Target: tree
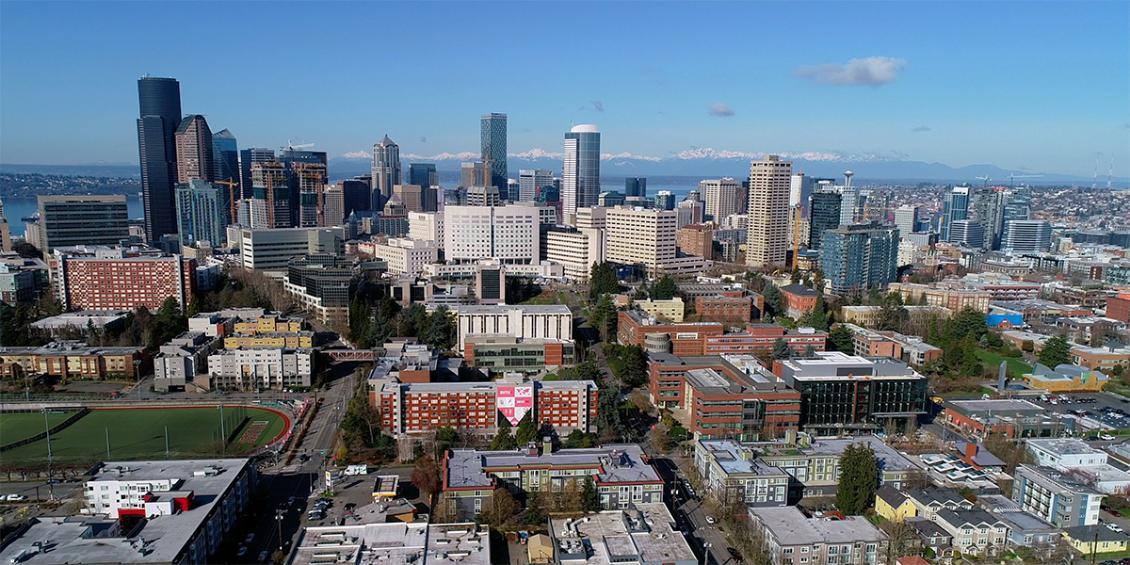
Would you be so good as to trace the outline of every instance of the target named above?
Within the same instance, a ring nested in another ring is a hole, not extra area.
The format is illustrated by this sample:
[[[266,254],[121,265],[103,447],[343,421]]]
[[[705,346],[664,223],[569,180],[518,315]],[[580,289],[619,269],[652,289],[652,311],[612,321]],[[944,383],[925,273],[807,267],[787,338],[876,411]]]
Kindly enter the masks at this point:
[[[540,492],[534,491],[527,494],[526,509],[524,519],[525,524],[534,525],[545,523],[546,518],[546,512],[543,506],[542,496]]]
[[[828,315],[825,302],[822,294],[818,294],[814,308],[803,315],[797,323],[801,326],[805,326],[814,328],[825,332],[828,328]]]
[[[611,337],[616,335],[617,327],[617,319],[618,313],[611,299],[607,294],[602,294],[597,300],[591,315],[591,323],[599,331],[602,341],[611,342]]]
[[[771,282],[766,281],[761,293],[764,299],[764,303],[767,311],[772,315],[778,315],[784,312],[783,301],[783,297],[776,285]]]
[[[1071,364],[1071,345],[1063,335],[1052,337],[1046,341],[1038,357],[1040,363],[1050,368],[1055,368],[1058,364]]]
[[[621,288],[614,269],[609,263],[603,262],[601,263],[594,263],[590,272],[590,299],[595,300],[602,295],[612,293],[618,293]]]
[[[517,443],[512,432],[512,427],[508,419],[502,418],[499,423],[498,427],[498,431],[490,446],[492,450],[511,450],[517,448]]]
[[[625,386],[636,388],[645,385],[648,381],[648,372],[647,367],[648,359],[646,354],[642,348],[635,345],[621,347],[619,355],[622,365],[622,369],[621,374],[617,375]]]
[[[879,475],[877,463],[874,453],[867,444],[852,444],[845,449],[840,460],[840,478],[835,498],[837,509],[848,515],[860,515],[872,504],[878,484]]]
[[[879,329],[883,331],[905,331],[905,326],[909,320],[909,313],[903,305],[901,294],[897,293],[889,293],[883,300],[880,312]]]
[[[430,455],[426,455],[416,460],[411,476],[412,483],[430,500],[431,496],[440,491],[440,471],[439,466],[435,459]]]
[[[654,300],[667,300],[673,298],[678,291],[678,287],[674,279],[668,275],[662,275],[650,289],[650,297]]]
[[[483,521],[492,525],[495,529],[499,529],[512,519],[521,509],[520,505],[507,488],[498,488],[492,493],[490,502],[482,511],[482,517]]]
[[[428,316],[427,329],[424,341],[435,349],[442,350],[449,350],[455,345],[457,332],[456,321],[447,308],[442,305]]]
[[[537,441],[538,437],[538,429],[533,420],[532,416],[532,412],[527,412],[520,421],[515,436],[515,441],[520,446],[524,446],[531,442]]]
[[[442,426],[436,430],[434,441],[437,457],[441,457],[448,449],[459,441],[459,436],[457,431],[453,428],[449,426]]]
[[[181,310],[178,302],[174,297],[170,296],[163,301],[155,316],[156,330],[154,337],[157,341],[157,345],[162,344],[170,340],[186,330],[188,326],[187,319]]]
[[[598,512],[601,508],[599,494],[596,488],[592,476],[585,477],[582,489],[582,509],[586,512]]]
[[[596,439],[595,434],[583,432],[580,430],[573,430],[565,439],[562,445],[566,448],[586,448],[593,447],[596,443]]]
[[[778,338],[774,343],[772,354],[773,359],[788,359],[792,357],[792,349],[783,338]]]

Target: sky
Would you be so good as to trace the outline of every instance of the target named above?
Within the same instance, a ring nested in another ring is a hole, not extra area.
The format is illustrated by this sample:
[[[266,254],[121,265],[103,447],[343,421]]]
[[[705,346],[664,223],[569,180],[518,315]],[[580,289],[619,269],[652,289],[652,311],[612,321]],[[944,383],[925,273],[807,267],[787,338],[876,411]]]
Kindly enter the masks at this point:
[[[727,152],[811,152],[831,159],[858,156],[939,162],[954,166],[981,164],[1091,176],[1099,153],[1103,176],[1112,157],[1115,176],[1130,176],[1130,2],[663,2],[376,3],[372,2],[28,2],[0,1],[0,162],[48,164],[136,163],[137,78],[146,74],[180,79],[183,112],[204,114],[213,130],[231,129],[242,147],[311,143],[335,157],[366,151],[387,132],[408,157],[479,151],[479,115],[490,111],[509,114],[509,152],[560,154],[563,134],[574,123],[598,123],[604,152],[658,158]]]

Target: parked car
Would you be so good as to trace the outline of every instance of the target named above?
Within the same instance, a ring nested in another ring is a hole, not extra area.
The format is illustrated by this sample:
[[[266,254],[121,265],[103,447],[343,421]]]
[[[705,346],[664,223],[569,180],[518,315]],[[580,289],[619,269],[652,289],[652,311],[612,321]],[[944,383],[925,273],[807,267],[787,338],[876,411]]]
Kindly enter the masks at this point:
[[[13,493],[5,496],[3,500],[10,502],[14,502],[25,501],[29,498],[25,495]]]
[[[1109,441],[1113,441],[1115,438],[1115,436],[1109,434],[1103,433],[1098,436],[1100,440]]]
[[[244,558],[248,552],[248,550],[247,546],[241,545],[238,550],[237,553],[237,557]]]
[[[267,563],[269,558],[269,552],[266,550],[264,550],[259,553],[257,561],[260,563]]]
[[[709,524],[715,524],[716,520],[711,516],[706,516],[706,522]]]

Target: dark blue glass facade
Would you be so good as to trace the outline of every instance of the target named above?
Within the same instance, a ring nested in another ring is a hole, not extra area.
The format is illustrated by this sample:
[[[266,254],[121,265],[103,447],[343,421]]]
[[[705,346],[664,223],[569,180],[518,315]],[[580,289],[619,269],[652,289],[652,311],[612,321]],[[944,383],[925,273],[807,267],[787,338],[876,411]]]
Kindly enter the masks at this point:
[[[174,189],[177,178],[177,167],[174,135],[181,119],[181,104],[178,80],[172,78],[144,77],[138,80],[139,117],[137,121],[138,139],[146,236],[151,241],[157,241],[162,235],[177,233],[177,224]]]

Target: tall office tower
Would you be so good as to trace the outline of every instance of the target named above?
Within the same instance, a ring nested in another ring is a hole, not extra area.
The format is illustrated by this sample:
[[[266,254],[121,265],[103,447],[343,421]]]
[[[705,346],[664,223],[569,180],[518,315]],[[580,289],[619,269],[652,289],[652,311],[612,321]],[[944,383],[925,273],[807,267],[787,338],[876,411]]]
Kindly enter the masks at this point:
[[[808,249],[820,249],[823,235],[827,230],[839,228],[841,217],[842,195],[829,187],[812,194],[811,198]]]
[[[240,181],[242,192],[242,198],[251,198],[253,195],[253,182],[251,170],[254,163],[270,162],[275,161],[275,155],[274,150],[266,148],[249,148],[240,151]]]
[[[785,264],[788,238],[788,212],[789,190],[791,179],[791,162],[783,161],[776,155],[769,155],[766,159],[751,162],[750,177],[746,265],[756,267]]]
[[[345,209],[345,196],[341,180],[336,184],[326,186],[323,192],[323,225],[329,227],[342,225],[346,216]]]
[[[566,223],[572,223],[578,208],[589,207],[595,205],[600,185],[600,132],[595,124],[582,124],[573,127],[565,136],[561,194],[562,208]]]
[[[500,205],[502,200],[498,188],[491,186],[472,186],[466,188],[466,206],[496,206]]]
[[[740,208],[741,194],[741,187],[739,182],[732,178],[727,177],[720,179],[710,179],[699,181],[698,192],[703,195],[705,204],[705,214],[716,222],[720,222],[730,215],[744,213],[744,209]]]
[[[290,191],[286,168],[281,162],[275,161],[254,163],[251,168],[253,193],[251,201],[251,215],[250,220],[252,228],[281,228],[292,227],[291,220],[291,212]]]
[[[327,169],[325,165],[318,163],[297,162],[290,164],[290,175],[297,187],[298,198],[297,227],[316,227],[325,225],[325,221],[323,193],[327,180]]]
[[[408,184],[417,185],[426,189],[439,184],[438,175],[435,163],[411,163],[409,166],[409,175]]]
[[[702,223],[704,219],[705,205],[697,197],[693,198],[688,194],[688,197],[676,205],[675,209],[677,222],[676,223],[676,229],[681,228],[687,225]]]
[[[804,173],[796,173],[791,176],[790,181],[790,199],[789,204],[791,209],[799,206],[801,209],[801,217],[807,219],[810,212],[810,200],[815,183],[815,178],[806,176]]]
[[[1026,220],[1030,218],[1031,191],[1027,186],[1020,187],[1011,187],[1006,190],[1004,201],[1002,217],[1002,224],[1012,220]]]
[[[200,179],[192,179],[187,183],[179,184],[176,191],[176,199],[179,237],[182,244],[192,245],[199,241],[208,241],[214,248],[224,244],[229,206],[227,201],[228,193],[225,187],[221,187]]]
[[[489,186],[490,178],[489,163],[481,161],[475,161],[471,162],[462,162],[460,168],[460,187],[465,188],[475,186]]]
[[[371,209],[375,211],[383,210],[384,204],[393,194],[393,186],[401,183],[401,168],[398,145],[389,138],[387,133],[381,141],[373,146],[371,197]]]
[[[238,185],[241,180],[239,161],[239,151],[236,137],[227,128],[212,134],[213,158],[214,167],[212,180],[233,182]],[[243,193],[241,188],[237,186],[234,192],[241,197]]]
[[[437,204],[435,198],[435,192],[428,187],[412,184],[402,184],[394,186],[394,193],[398,196],[408,212],[432,212],[436,211]]]
[[[191,180],[196,179],[212,181],[214,172],[213,149],[213,143],[211,131],[204,117],[200,115],[188,115],[182,119],[175,133],[175,140],[177,160],[178,183],[187,183]]]
[[[125,195],[106,195],[102,196],[84,195],[37,196],[40,233],[39,241],[29,241],[46,254],[56,248],[82,245],[117,245],[129,236],[127,203]]]
[[[978,221],[965,219],[967,220],[957,220],[952,223],[950,229],[950,238],[949,242],[964,247],[978,249],[983,247],[986,237],[984,226]]]
[[[641,264],[646,266],[649,273],[661,271],[665,264],[676,257],[677,220],[675,211],[619,207],[606,209],[605,222],[606,260],[626,265]]]
[[[366,212],[371,210],[371,202],[370,198],[371,186],[369,177],[356,177],[352,179],[339,180],[337,185],[341,186],[344,195],[345,209],[344,217],[348,217],[354,212]]]
[[[674,210],[676,204],[675,195],[670,191],[659,191],[655,197],[655,208],[662,210]]]
[[[837,295],[862,294],[873,288],[883,289],[896,278],[899,234],[897,228],[872,223],[844,226],[824,232],[820,255],[820,266],[831,292]]]
[[[138,80],[139,108],[139,118],[137,122],[143,205],[145,217],[145,235],[148,240],[155,242],[163,235],[176,232],[174,186],[178,179],[175,136],[181,117],[179,82],[174,78],[143,77]]]
[[[513,179],[507,179],[507,182],[504,193],[504,197],[508,202],[517,202],[520,198],[519,182]],[[504,192],[503,191],[500,187],[500,192]]]
[[[970,186],[955,186],[944,196],[943,202],[940,231],[940,241],[949,241],[950,237],[950,226],[954,221],[968,219],[968,214],[970,191]]]
[[[1010,220],[1005,225],[1004,233],[1002,237],[1001,250],[1009,254],[1026,253],[1033,253],[1047,251],[1051,245],[1051,227],[1048,222],[1040,220]]]
[[[612,207],[626,204],[624,195],[617,191],[604,191],[599,194],[597,205],[603,207]]]
[[[913,205],[904,205],[895,210],[894,217],[895,226],[899,228],[900,235],[904,240],[911,234],[917,232],[917,227],[919,219],[919,206]]]
[[[519,172],[519,189],[518,200],[525,202],[536,201],[543,187],[552,185],[553,181],[553,172],[549,170],[537,169],[521,169]]]
[[[319,165],[324,168],[328,167],[327,152],[302,150],[288,144],[288,146],[280,149],[277,160],[286,166],[290,194],[291,210],[291,225],[296,226],[301,225],[301,191],[296,166],[301,164],[312,165]],[[316,210],[312,206],[309,210]],[[321,187],[316,190],[320,193]],[[328,172],[324,176],[328,177]]]
[[[646,198],[647,192],[646,186],[647,184],[647,179],[642,177],[625,177],[625,189],[624,193],[625,197],[633,197]]]
[[[486,258],[493,258],[507,264],[535,264],[539,262],[540,244],[540,233],[539,208],[532,206],[508,205],[504,206],[446,206],[442,217],[445,258],[448,262],[471,263]]]
[[[489,164],[490,177],[488,183],[484,183],[485,186],[496,186],[501,192],[507,189],[508,172],[507,161],[507,115],[502,113],[489,113],[481,116],[481,157],[483,162]]]
[[[1003,229],[1003,220],[1005,200],[1005,189],[1001,187],[985,187],[975,192],[971,202],[971,218],[978,221],[984,229],[984,240],[981,247],[985,250],[999,249],[1001,233]]]
[[[840,226],[846,226],[855,224],[862,206],[859,200],[859,194],[857,188],[852,185],[852,178],[854,173],[851,171],[845,171],[845,184],[837,187],[841,194],[841,209]]]

